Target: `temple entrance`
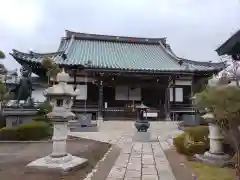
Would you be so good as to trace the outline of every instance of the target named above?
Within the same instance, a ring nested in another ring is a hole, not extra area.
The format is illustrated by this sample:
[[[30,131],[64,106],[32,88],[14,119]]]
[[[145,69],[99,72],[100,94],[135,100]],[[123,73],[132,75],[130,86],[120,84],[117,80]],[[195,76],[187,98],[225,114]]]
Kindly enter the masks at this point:
[[[164,105],[165,99],[165,88],[154,88],[156,87],[152,88],[150,87],[148,88],[143,88],[142,91],[142,100],[143,104],[149,107],[150,108],[155,109],[159,109],[160,107],[160,106]]]

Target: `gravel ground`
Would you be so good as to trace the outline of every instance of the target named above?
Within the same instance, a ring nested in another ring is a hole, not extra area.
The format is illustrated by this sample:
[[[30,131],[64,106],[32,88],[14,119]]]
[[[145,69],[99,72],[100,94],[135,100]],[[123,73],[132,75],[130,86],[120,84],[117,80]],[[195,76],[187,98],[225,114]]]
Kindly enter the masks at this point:
[[[103,156],[107,152],[110,147],[110,144],[84,139],[77,139],[73,140],[69,140],[67,146],[68,152],[76,156],[89,159],[87,165],[78,170],[70,172],[66,176],[56,172],[29,172],[25,166],[30,162],[38,158],[43,157],[51,153],[52,147],[52,142],[25,143],[0,143],[0,179],[4,179],[19,180],[58,180],[62,179],[67,180],[80,180],[84,179],[87,174],[92,171],[92,169],[95,165]]]

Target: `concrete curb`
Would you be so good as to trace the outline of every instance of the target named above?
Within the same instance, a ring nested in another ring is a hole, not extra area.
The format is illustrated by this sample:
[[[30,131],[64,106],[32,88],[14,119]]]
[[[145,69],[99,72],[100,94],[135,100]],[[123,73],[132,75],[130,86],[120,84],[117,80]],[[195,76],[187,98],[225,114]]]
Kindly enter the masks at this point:
[[[92,170],[93,171],[89,173],[84,180],[91,180],[95,173],[97,173],[99,169],[99,165],[104,161],[105,161],[105,160],[110,152],[114,149],[113,148],[112,146],[104,155],[100,161],[99,159],[99,161]]]

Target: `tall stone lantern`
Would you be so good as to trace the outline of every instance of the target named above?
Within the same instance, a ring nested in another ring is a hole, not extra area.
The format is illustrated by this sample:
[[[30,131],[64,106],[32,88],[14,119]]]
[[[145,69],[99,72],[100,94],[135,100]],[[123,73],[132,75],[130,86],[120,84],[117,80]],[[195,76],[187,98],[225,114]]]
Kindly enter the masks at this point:
[[[222,135],[220,127],[215,122],[213,113],[209,112],[202,116],[203,120],[204,118],[209,124],[209,135],[210,147],[209,151],[206,151],[203,155],[201,154],[196,154],[196,158],[204,162],[208,163],[222,166],[228,163],[229,159],[230,159],[229,155],[224,153],[223,146],[223,144],[224,136]]]
[[[75,114],[71,112],[71,108],[73,104],[73,97],[77,96],[79,93],[74,90],[72,86],[67,84],[70,78],[70,77],[63,69],[61,73],[58,73],[57,78],[58,84],[54,85],[50,87],[45,90],[44,95],[49,99],[51,104],[53,108],[52,112],[48,113],[47,115],[52,122],[53,126],[53,138],[52,136],[53,144],[53,149],[51,154],[45,157],[36,160],[27,165],[27,167],[47,168],[56,169],[63,171],[67,171],[88,161],[85,159],[73,156],[67,152],[66,147],[66,142],[69,130],[68,127],[68,121],[72,120],[75,116]]]

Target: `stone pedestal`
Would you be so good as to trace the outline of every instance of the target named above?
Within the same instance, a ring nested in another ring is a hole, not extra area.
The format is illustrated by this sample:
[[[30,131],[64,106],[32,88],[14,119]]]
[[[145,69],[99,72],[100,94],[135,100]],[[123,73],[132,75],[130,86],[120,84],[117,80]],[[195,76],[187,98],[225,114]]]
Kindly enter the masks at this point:
[[[223,144],[222,142],[224,138],[221,133],[220,129],[217,125],[213,123],[209,123],[209,134],[210,146],[210,150],[206,152],[202,155],[197,154],[196,156],[197,158],[198,159],[204,162],[217,165],[222,166],[227,163],[230,159],[229,155],[225,154],[223,150]]]
[[[151,137],[151,132],[141,132],[137,131],[137,133],[136,131],[133,137],[133,141],[148,142],[152,140]]]
[[[67,123],[62,122],[64,123],[55,122],[54,125],[53,132],[54,130],[52,139],[53,141],[53,150],[51,155],[49,156],[54,157],[63,157],[67,155],[66,147],[66,143],[68,132],[68,126],[67,128],[68,123],[66,122]]]
[[[48,169],[56,170],[60,171],[64,173],[74,168],[79,167],[84,164],[88,161],[86,159],[73,156],[66,151],[66,143],[68,131],[67,122],[53,122],[54,130],[52,139],[53,141],[53,149],[51,154],[45,157],[36,160],[28,164],[27,167],[42,170],[50,170]]]
[[[6,127],[8,128],[21,124],[29,122],[31,122],[34,117],[36,116],[37,110],[36,108],[28,109],[30,108],[4,108],[3,110],[3,114],[6,118]]]

